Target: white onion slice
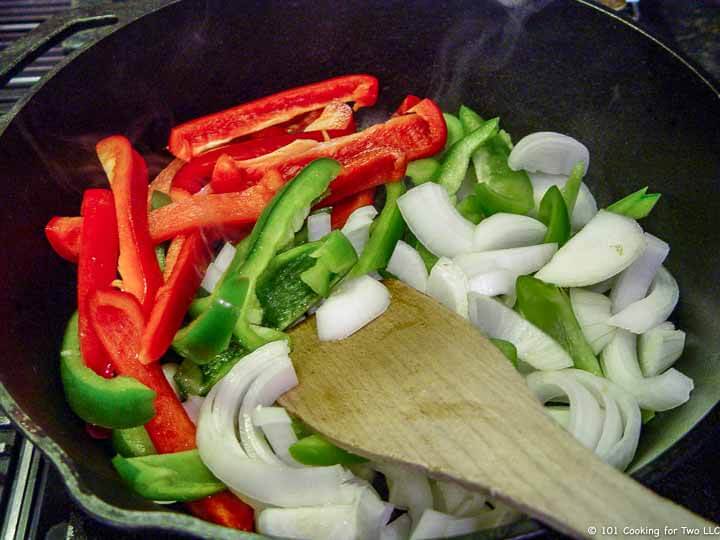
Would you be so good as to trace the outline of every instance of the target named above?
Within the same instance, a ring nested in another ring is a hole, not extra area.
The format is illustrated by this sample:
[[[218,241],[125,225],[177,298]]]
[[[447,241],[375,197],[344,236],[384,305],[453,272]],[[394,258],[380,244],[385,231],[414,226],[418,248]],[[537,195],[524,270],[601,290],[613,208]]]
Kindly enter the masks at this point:
[[[493,296],[510,294],[514,293],[517,276],[513,272],[503,269],[496,270],[478,274],[469,279],[469,290],[485,296]]]
[[[212,292],[223,275],[224,271],[216,267],[214,263],[210,263],[207,268],[205,274],[201,283],[201,287],[208,292]]]
[[[365,226],[371,223],[377,215],[378,213],[377,209],[372,205],[366,205],[355,210],[351,213],[342,229],[342,233],[346,233],[354,229]]]
[[[182,403],[183,407],[191,420],[193,424],[197,425],[201,409],[204,402],[205,398],[200,396],[194,395],[189,395],[186,400]]]
[[[162,364],[161,368],[165,377],[165,378],[172,388],[176,396],[180,397],[180,390],[174,378],[176,372],[179,366],[177,363],[170,362]]]
[[[427,294],[437,300],[451,310],[468,319],[468,280],[463,270],[450,259],[441,257],[433,267],[430,273],[427,284]]]
[[[427,182],[410,190],[398,199],[398,205],[406,223],[414,235],[429,251],[438,256],[452,257],[461,253],[471,251],[474,231],[474,225],[460,214],[452,203],[445,188],[433,182]]]
[[[567,430],[585,447],[594,450],[600,440],[603,430],[604,415],[594,395],[582,384],[577,381],[568,370],[549,372],[535,372],[528,375],[526,379],[529,388],[543,404],[553,399],[563,396],[567,396],[570,406],[570,416]]]
[[[612,289],[616,281],[617,275],[607,279],[593,285],[585,287],[585,289],[591,292],[602,294],[605,294]]]
[[[358,536],[354,526],[356,510],[352,504],[345,505],[332,505],[302,508],[268,508],[263,510],[257,515],[256,524],[258,533],[276,538],[296,539],[331,540],[356,540]]]
[[[428,272],[423,260],[419,253],[412,247],[400,239],[396,245],[386,268],[389,272],[405,283],[419,291],[425,293],[427,288]]]
[[[625,329],[637,334],[644,333],[667,319],[674,309],[679,299],[679,287],[672,275],[664,267],[660,267],[652,283],[648,296],[631,304],[621,311],[612,316],[609,320],[609,324]]]
[[[569,406],[551,405],[545,405],[544,408],[545,413],[558,423],[562,427],[567,430],[569,425],[570,415],[570,410]]]
[[[533,246],[512,248],[499,250],[461,254],[453,259],[469,277],[497,269],[506,269],[517,275],[527,275],[535,272],[547,264],[557,251],[557,243],[546,243]]]
[[[249,458],[236,436],[237,416],[245,395],[255,379],[277,358],[287,358],[289,351],[287,341],[276,341],[259,348],[239,361],[222,380],[213,387],[202,406],[197,433],[197,446],[202,460],[215,476],[235,492],[262,505],[293,507],[333,504],[351,504],[355,497],[357,488],[345,484],[353,476],[340,466],[295,468],[282,464],[269,464]]]
[[[646,241],[642,229],[635,220],[608,211],[600,210],[592,220],[563,246],[557,252],[546,266],[538,271],[536,278],[563,287],[580,287],[595,284],[619,273],[632,264],[644,252]]]
[[[474,517],[478,515],[487,513],[488,509],[487,504],[486,506],[487,499],[481,495],[476,493],[469,493],[469,495],[457,508],[453,515],[459,518]]]
[[[472,249],[477,252],[528,246],[541,243],[547,231],[547,227],[539,221],[527,216],[505,213],[497,213],[481,221],[476,227],[474,232]]]
[[[612,340],[616,327],[608,324],[611,314],[611,300],[605,295],[578,288],[571,288],[569,295],[573,311],[584,335],[595,355],[599,354],[606,345]]]
[[[503,339],[512,343],[516,347],[519,358],[536,369],[543,370],[555,370],[569,367],[573,365],[573,361],[566,351],[549,336],[526,320],[517,313],[494,299],[471,292],[469,296],[469,316],[472,323],[491,338]]]
[[[283,407],[261,406],[253,410],[252,421],[254,425],[262,429],[265,436],[276,455],[286,464],[295,467],[302,466],[290,456],[289,447],[297,442],[298,439],[292,427],[291,419]]]
[[[226,242],[221,249],[213,262],[214,266],[222,272],[225,272],[234,258],[236,252],[236,248],[230,243]]]
[[[426,510],[412,532],[409,540],[423,540],[453,537],[467,535],[482,529],[495,528],[512,523],[520,517],[519,512],[499,503],[493,503],[497,506],[493,510],[489,509],[473,517],[459,518],[430,509]]]
[[[385,476],[387,482],[389,493],[388,501],[397,508],[408,510],[413,523],[417,523],[425,510],[433,507],[433,497],[429,481],[425,474],[402,466],[385,463],[377,463],[375,468]]]
[[[576,231],[580,229],[584,226],[594,217],[598,210],[596,201],[587,185],[583,182],[580,187],[571,218],[571,223],[572,229]],[[529,174],[533,188],[533,193],[536,213],[544,195],[551,186],[564,187],[568,179],[568,176],[562,175],[551,175],[543,173],[531,173]]]
[[[584,164],[584,175],[589,165],[589,151],[583,144],[573,138],[563,134],[552,132],[536,132],[522,138],[513,148],[508,158],[508,165],[513,170],[524,170],[530,172],[543,172],[549,174],[557,174],[570,175],[574,166],[580,161]]]
[[[390,293],[384,285],[368,276],[362,276],[345,282],[326,299],[322,305],[316,312],[316,316],[318,336],[321,341],[334,341],[343,339],[351,335],[384,313],[390,303]]]
[[[646,377],[658,375],[673,365],[683,352],[686,334],[681,330],[676,330],[672,322],[666,322],[651,329],[641,335],[638,342],[638,350],[639,362],[643,373]]]
[[[308,234],[308,241],[313,242],[321,239],[331,233],[331,216],[329,212],[319,212],[308,216],[307,220]]]
[[[601,365],[606,376],[635,397],[640,407],[653,411],[665,411],[681,405],[687,401],[694,386],[692,379],[673,368],[669,369],[660,375],[644,378],[638,363],[636,347],[636,336],[628,331],[619,329],[610,343],[603,351],[601,358]]]
[[[453,515],[458,508],[472,493],[455,482],[435,479],[431,481],[431,487],[433,494],[433,508],[441,512]]]
[[[410,536],[411,526],[411,520],[408,514],[403,514],[381,529],[380,540],[406,540]]]
[[[619,275],[610,295],[612,302],[612,312],[616,313],[624,309],[631,304],[645,297],[656,274],[669,253],[670,247],[667,243],[649,233],[645,233],[647,245],[641,256]]]

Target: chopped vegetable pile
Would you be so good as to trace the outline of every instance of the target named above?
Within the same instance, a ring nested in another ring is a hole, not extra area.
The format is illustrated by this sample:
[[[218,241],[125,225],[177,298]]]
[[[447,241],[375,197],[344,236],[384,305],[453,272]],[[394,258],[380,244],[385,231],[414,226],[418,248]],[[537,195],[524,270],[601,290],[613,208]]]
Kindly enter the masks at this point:
[[[110,188],[85,190],[79,217],[52,217],[44,232],[58,255],[77,265],[77,310],[68,323],[61,351],[60,372],[68,404],[96,436],[106,432],[116,455],[111,461],[122,480],[142,497],[164,503],[183,503],[193,515],[229,527],[283,537],[317,539],[420,539],[456,536],[510,525],[522,517],[518,512],[457,485],[385,463],[370,462],[333,445],[274,403],[299,382],[292,363],[291,327],[314,315],[320,340],[344,339],[382,315],[393,300],[382,280],[398,278],[477,326],[523,375],[548,414],[601,459],[623,471],[634,458],[644,421],[688,401],[694,382],[672,366],[683,353],[685,333],[668,320],[679,300],[678,284],[664,265],[671,247],[639,225],[661,198],[643,188],[601,209],[583,179],[589,168],[590,150],[569,135],[535,132],[514,143],[497,118],[486,120],[466,105],[450,115],[431,100],[409,95],[385,122],[356,130],[355,110],[376,104],[379,81],[370,75],[348,75],[282,92],[175,126],[167,147],[176,158],[150,183],[144,159],[120,134],[98,141],[97,154]]]

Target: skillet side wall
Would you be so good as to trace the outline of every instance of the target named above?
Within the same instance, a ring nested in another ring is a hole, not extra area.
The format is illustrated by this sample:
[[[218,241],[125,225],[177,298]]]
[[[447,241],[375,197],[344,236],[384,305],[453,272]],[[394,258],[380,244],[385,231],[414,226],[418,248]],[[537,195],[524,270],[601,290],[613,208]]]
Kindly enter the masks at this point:
[[[120,132],[132,137],[155,173],[170,158],[162,151],[170,125],[275,91],[349,72],[369,72],[381,78],[380,102],[374,110],[360,113],[364,125],[381,120],[408,93],[433,97],[448,111],[465,102],[487,116],[499,115],[515,140],[532,131],[551,130],[570,134],[588,145],[592,157],[587,181],[602,206],[644,185],[663,194],[660,204],[643,226],[673,246],[668,264],[683,290],[675,321],[688,332],[688,348],[678,367],[697,379],[694,402],[650,424],[640,460],[652,458],[669,441],[680,436],[711,408],[720,396],[718,360],[718,283],[720,279],[720,229],[716,225],[720,207],[720,100],[698,77],[654,42],[588,6],[568,1],[546,2],[539,13],[530,8],[510,14],[493,2],[345,2],[246,2],[241,9],[227,1],[186,1],[136,21],[82,54],[40,89],[0,139],[0,169],[3,175],[0,217],[4,255],[1,265],[0,340],[4,350],[0,380],[30,420],[24,427],[57,442],[69,456],[84,486],[109,503],[125,508],[158,508],[127,492],[114,473],[103,445],[91,441],[64,402],[58,371],[58,349],[65,322],[74,309],[74,267],[54,256],[41,231],[51,215],[77,215],[83,188],[105,185],[93,146],[103,136]]]

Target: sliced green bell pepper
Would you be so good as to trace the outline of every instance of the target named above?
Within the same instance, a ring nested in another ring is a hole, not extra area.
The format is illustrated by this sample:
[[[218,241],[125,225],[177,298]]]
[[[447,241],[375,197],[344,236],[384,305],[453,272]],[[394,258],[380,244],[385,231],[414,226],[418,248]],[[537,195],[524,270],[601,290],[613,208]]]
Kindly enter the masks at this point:
[[[192,395],[205,396],[214,385],[228,373],[237,362],[249,353],[236,339],[232,339],[228,348],[206,364],[199,365],[189,359],[185,359],[180,365],[174,376],[175,381],[183,396]]]
[[[157,453],[156,449],[150,438],[148,433],[144,426],[138,426],[133,428],[121,429],[116,429],[112,431],[112,441],[113,447],[118,454],[124,457],[137,457],[151,455]]]
[[[121,477],[132,489],[142,496],[150,500],[187,502],[203,498],[227,489],[210,471],[201,460],[197,449],[187,451],[167,454],[159,454],[128,458],[118,455],[111,461]]]
[[[289,453],[295,460],[304,465],[317,466],[347,465],[366,462],[366,459],[346,451],[334,445],[321,436],[316,434],[312,434],[301,439],[289,447]]]
[[[314,201],[320,198],[328,188],[330,182],[341,170],[340,163],[329,159],[318,159],[308,165],[291,181],[282,188],[262,213],[249,237],[246,255],[243,262],[237,267],[232,263],[213,293],[213,301],[208,309],[187,326],[179,331],[174,341],[174,347],[182,355],[200,363],[206,363],[228,347],[233,332],[247,349],[253,350],[268,342],[252,327],[263,319],[256,293],[257,280],[268,266],[275,255],[292,241],[296,231],[300,229]]]
[[[574,167],[568,179],[561,190],[566,204],[568,216],[572,216],[581,185],[585,168],[583,162],[578,162]]]
[[[636,219],[641,219],[648,216],[662,195],[658,193],[647,194],[647,186],[619,200],[607,207],[607,210],[615,213]]]
[[[411,182],[415,185],[419,185],[432,180],[439,170],[440,162],[433,158],[426,158],[413,161],[408,163],[406,171],[406,176],[410,178]]]
[[[66,398],[71,408],[80,418],[89,423],[112,429],[129,428],[145,424],[155,416],[154,400],[156,396],[155,392],[132,377],[122,376],[107,379],[97,374],[85,365],[80,351],[78,331],[78,316],[76,312],[69,320],[64,337],[60,357],[60,368],[62,381]]]
[[[466,219],[475,224],[477,224],[485,218],[480,199],[476,194],[470,194],[458,203],[456,207],[460,214]]]
[[[444,149],[446,151],[462,138],[465,134],[461,121],[454,115],[447,113],[442,113],[446,124],[447,132],[447,137]]]
[[[385,203],[380,214],[374,221],[371,227],[368,241],[357,262],[350,272],[350,277],[357,277],[383,269],[387,266],[397,243],[402,237],[406,229],[404,220],[397,204],[398,198],[406,192],[403,182],[385,184],[386,194]]]
[[[531,276],[522,276],[517,279],[516,285],[517,297],[517,309],[523,317],[553,338],[567,351],[573,360],[576,368],[584,370],[599,376],[604,376],[599,364],[590,346],[587,342],[578,323],[567,295],[563,290],[553,285],[545,283]]]
[[[473,153],[486,142],[496,136],[498,131],[499,119],[495,118],[483,123],[476,129],[466,135],[448,150],[434,178],[436,182],[446,188],[449,194],[453,195],[458,191],[466,175]]]
[[[459,109],[458,115],[464,134],[468,134],[476,130],[485,123],[485,120],[476,112],[472,109],[462,104]]]
[[[300,279],[317,294],[326,298],[330,293],[331,288],[355,266],[358,261],[358,257],[352,244],[341,231],[336,230],[329,234],[320,241],[320,246],[313,251],[308,256],[315,263],[300,274]]]
[[[516,369],[518,364],[518,359],[517,350],[515,346],[510,342],[501,339],[491,338],[490,340],[504,355],[511,363]]]
[[[571,224],[569,215],[563,195],[557,186],[551,186],[544,195],[539,207],[538,216],[539,220],[547,226],[547,231],[545,236],[543,242],[548,243],[557,243],[560,247],[570,239]]]

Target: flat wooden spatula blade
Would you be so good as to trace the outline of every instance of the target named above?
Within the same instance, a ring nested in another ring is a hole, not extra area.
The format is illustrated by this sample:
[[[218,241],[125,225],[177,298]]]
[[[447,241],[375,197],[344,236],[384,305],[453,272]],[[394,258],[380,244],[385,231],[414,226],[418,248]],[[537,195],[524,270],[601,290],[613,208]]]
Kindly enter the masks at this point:
[[[542,407],[530,393],[523,378],[495,346],[466,321],[424,295],[394,280],[386,281],[393,299],[386,313],[350,337],[338,342],[319,342],[313,318],[293,329],[293,360],[300,384],[281,398],[280,403],[296,416],[343,448],[374,460],[395,462],[419,468],[434,476],[455,480],[469,488],[491,494],[563,532],[579,537],[601,536],[602,527],[664,525],[710,526],[709,522],[660,497],[598,460],[544,414]]]

